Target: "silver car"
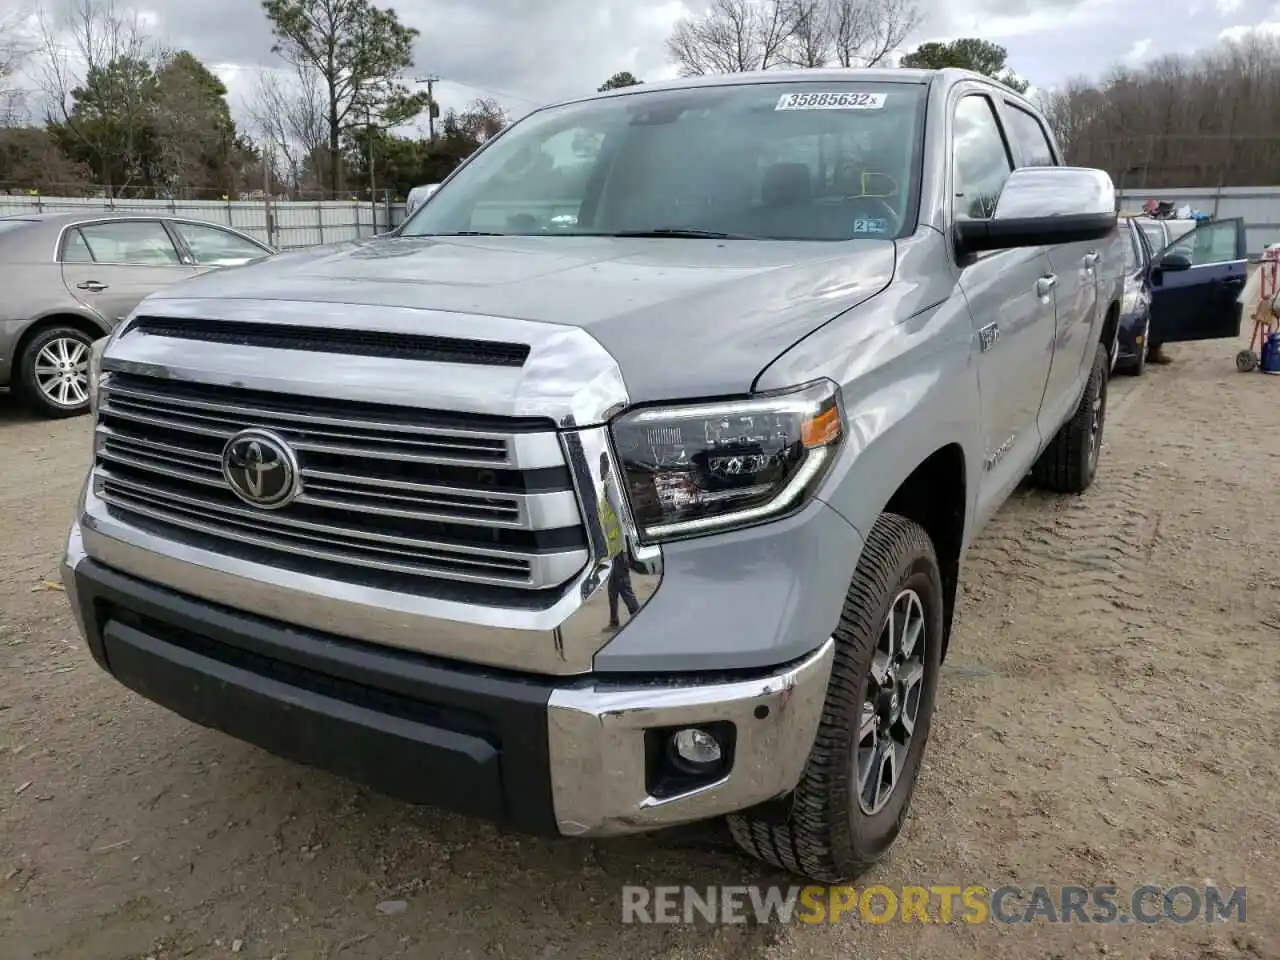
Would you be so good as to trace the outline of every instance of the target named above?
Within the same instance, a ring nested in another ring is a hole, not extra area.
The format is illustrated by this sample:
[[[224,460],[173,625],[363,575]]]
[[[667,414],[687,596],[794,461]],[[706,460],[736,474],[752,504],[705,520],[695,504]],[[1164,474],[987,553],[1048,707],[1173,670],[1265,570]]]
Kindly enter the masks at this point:
[[[242,264],[273,255],[275,251],[255,238],[224,226],[172,216],[87,211],[74,213],[36,213],[0,218],[0,362],[0,388],[7,387],[36,413],[54,418],[82,414],[89,408],[88,365],[90,343],[107,333],[148,294],[164,286],[218,268]]]

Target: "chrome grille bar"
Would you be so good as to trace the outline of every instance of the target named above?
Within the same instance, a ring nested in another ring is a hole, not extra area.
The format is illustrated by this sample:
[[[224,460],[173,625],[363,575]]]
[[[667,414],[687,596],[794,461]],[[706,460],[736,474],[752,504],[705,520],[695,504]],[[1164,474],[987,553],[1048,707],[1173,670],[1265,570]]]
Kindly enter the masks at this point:
[[[589,557],[578,504],[555,430],[513,429],[510,433],[434,423],[421,427],[395,417],[366,418],[362,409],[348,413],[329,400],[324,414],[308,409],[308,399],[275,394],[264,405],[259,394],[228,398],[229,387],[206,391],[189,381],[169,387],[165,380],[111,373],[102,383],[95,439],[95,489],[110,508],[193,535],[219,537],[243,549],[273,552],[403,575],[530,589],[555,588],[583,569]],[[241,502],[222,475],[222,447],[237,432],[254,427],[273,431],[297,452],[302,493],[283,509],[265,510]]]

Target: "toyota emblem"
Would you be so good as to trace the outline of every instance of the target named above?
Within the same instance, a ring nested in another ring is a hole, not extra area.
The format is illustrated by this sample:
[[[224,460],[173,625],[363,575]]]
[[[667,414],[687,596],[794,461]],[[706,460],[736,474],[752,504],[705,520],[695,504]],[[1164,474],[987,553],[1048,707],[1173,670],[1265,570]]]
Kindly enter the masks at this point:
[[[237,497],[249,504],[266,509],[273,509],[285,506],[294,500],[300,491],[300,476],[295,454],[283,439],[267,430],[249,429],[236,434],[224,446],[221,461],[224,478]]]

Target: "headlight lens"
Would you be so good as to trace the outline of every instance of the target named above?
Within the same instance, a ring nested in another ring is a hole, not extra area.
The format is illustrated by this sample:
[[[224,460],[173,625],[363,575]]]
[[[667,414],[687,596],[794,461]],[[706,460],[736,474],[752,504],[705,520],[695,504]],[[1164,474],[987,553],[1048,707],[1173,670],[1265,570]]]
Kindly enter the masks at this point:
[[[101,375],[102,357],[109,338],[103,337],[97,340],[91,345],[88,372],[88,388],[91,411],[96,412],[98,403],[99,383]]]
[[[612,425],[614,445],[625,476],[634,519],[641,539],[647,542],[701,534],[768,520],[800,507],[826,473],[845,432],[838,387],[826,379],[787,392],[760,395],[747,400],[639,410],[621,415]]]

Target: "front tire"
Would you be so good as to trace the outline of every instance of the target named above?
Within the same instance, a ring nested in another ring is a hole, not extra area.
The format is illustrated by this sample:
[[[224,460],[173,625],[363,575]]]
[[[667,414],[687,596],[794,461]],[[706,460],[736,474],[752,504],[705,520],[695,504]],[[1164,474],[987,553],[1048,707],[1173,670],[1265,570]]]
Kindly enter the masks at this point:
[[[88,384],[91,338],[81,330],[66,325],[41,331],[32,338],[17,359],[17,392],[20,399],[33,413],[48,418],[63,418],[81,415],[89,410]]]
[[[1149,317],[1144,324],[1142,346],[1135,361],[1127,367],[1127,372],[1131,375],[1137,377],[1142,376],[1145,371],[1149,350],[1149,344],[1150,322]]]
[[[825,707],[815,742],[782,824],[747,813],[729,816],[729,827],[737,843],[755,858],[816,882],[835,883],[857,877],[885,857],[904,825],[931,724],[943,639],[943,585],[933,543],[922,527],[898,514],[884,513],[872,528],[853,578],[835,634],[836,647]]]
[[[1082,493],[1091,485],[1096,475],[1105,424],[1109,358],[1107,349],[1100,344],[1096,348],[1094,361],[1084,393],[1074,414],[1060,429],[1038,459],[1031,471],[1031,478],[1037,486],[1059,493]]]

